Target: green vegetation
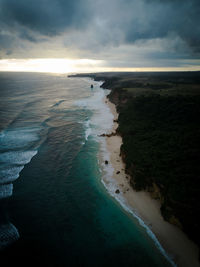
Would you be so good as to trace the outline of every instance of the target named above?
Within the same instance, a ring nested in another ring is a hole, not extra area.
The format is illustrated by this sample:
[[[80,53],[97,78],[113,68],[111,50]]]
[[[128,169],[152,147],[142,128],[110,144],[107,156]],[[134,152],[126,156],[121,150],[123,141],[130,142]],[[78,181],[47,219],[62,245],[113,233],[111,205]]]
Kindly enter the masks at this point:
[[[161,211],[165,219],[182,227],[189,235],[194,240],[198,243],[200,235],[199,226],[200,221],[197,216],[200,212],[200,162],[199,158],[200,152],[200,86],[196,84],[183,85],[178,83],[165,86],[161,85],[153,86],[149,83],[148,85],[132,88],[117,88],[113,89],[110,95],[110,99],[116,101],[119,113],[119,125],[118,132],[122,135],[123,141],[121,152],[126,165],[126,170],[131,176],[131,184],[137,190],[143,190],[154,191],[154,185],[159,188],[162,204]]]
[[[200,125],[199,121],[200,115],[200,97],[171,97],[152,96],[148,97],[136,97],[133,101],[129,101],[125,107],[121,108],[119,119],[119,131],[123,137],[123,143],[121,150],[125,160],[127,170],[132,176],[131,182],[136,190],[148,189],[154,183],[159,187],[163,197],[162,210],[164,216],[169,220],[170,212],[179,219],[184,228],[188,227],[188,220],[194,219],[194,223],[196,215],[200,210],[199,199],[199,193],[200,183],[199,179],[200,167],[199,161],[200,143]]]
[[[165,219],[181,227],[194,241],[200,245],[200,232],[199,228],[200,222],[199,216],[200,210],[200,102],[200,72],[178,72],[176,73],[124,73],[92,74],[89,76],[99,80],[106,80],[102,87],[111,89],[109,99],[116,104],[119,114],[119,124],[118,131],[123,139],[123,144],[121,147],[121,153],[126,165],[126,172],[130,174],[131,178],[131,185],[137,190],[147,190],[160,199],[162,204],[161,209],[162,214]],[[153,194],[156,188],[159,194]]]

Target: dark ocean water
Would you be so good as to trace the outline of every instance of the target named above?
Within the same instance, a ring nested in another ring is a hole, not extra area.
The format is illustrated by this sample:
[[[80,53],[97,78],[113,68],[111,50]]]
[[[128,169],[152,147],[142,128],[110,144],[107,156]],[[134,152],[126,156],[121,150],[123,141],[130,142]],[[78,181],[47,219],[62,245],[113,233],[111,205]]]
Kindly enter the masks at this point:
[[[102,99],[109,92],[100,88],[100,83],[92,82],[88,79],[69,78],[65,75],[22,73],[0,73],[0,95],[1,99],[0,110],[0,260],[1,266],[11,266],[11,264],[19,264],[23,266],[106,266],[112,265],[119,266],[170,266],[170,265],[144,227],[133,217],[122,209],[116,200],[110,196],[108,192],[101,182],[102,174],[99,164],[98,157],[100,146],[99,134],[108,130],[113,119]],[[93,90],[89,89],[91,83],[95,84]]]

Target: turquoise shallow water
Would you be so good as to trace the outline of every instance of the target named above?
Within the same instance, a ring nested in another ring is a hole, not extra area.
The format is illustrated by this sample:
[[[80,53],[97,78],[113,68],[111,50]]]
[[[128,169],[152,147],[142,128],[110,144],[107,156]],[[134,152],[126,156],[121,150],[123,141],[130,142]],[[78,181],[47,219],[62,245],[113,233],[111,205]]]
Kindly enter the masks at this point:
[[[1,165],[0,170],[1,177],[0,184],[0,231],[1,261],[8,263],[19,263],[23,266],[31,265],[56,266],[107,266],[113,264],[117,266],[170,266],[169,263],[137,220],[128,215],[108,193],[101,182],[102,175],[98,161],[98,156],[100,145],[97,135],[108,128],[112,118],[101,99],[107,92],[100,89],[99,84],[94,82],[94,90],[90,89],[91,80],[87,79],[74,79],[61,75],[9,73],[0,73],[2,104],[0,110],[1,115],[0,158]]]

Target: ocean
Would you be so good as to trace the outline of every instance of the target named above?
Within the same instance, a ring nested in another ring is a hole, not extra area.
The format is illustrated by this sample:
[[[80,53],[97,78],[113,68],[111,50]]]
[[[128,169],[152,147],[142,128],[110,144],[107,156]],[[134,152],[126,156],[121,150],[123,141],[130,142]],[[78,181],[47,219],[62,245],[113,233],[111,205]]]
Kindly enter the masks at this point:
[[[68,78],[66,74],[17,73],[1,72],[0,77],[0,95],[1,99],[0,108],[0,262],[1,266],[10,266],[14,263],[23,266],[107,266],[113,265],[118,266],[171,266],[170,262],[157,241],[143,222],[133,215],[116,200],[110,189],[105,187],[102,178],[105,174],[111,177],[112,168],[106,167],[103,171],[99,159],[100,151],[106,157],[107,153],[104,141],[98,135],[108,132],[112,126],[113,116],[103,100],[109,91],[100,88],[101,82],[95,82],[88,78]],[[89,88],[92,82],[95,88]]]

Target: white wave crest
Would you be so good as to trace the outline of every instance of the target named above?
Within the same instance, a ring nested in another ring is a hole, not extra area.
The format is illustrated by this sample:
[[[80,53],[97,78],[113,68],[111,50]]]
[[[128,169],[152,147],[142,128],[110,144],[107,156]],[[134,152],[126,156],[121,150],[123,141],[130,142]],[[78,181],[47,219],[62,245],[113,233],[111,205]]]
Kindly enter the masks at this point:
[[[0,154],[0,162],[5,163],[15,164],[24,165],[30,162],[33,156],[34,156],[38,153],[37,152],[36,150],[33,150],[29,151],[19,151],[5,152]]]
[[[85,123],[85,129],[86,127],[85,134],[85,140],[88,140],[88,138],[92,133],[91,125],[91,121],[89,120],[88,119]]]
[[[8,168],[8,167],[4,169],[0,170],[0,184],[10,183],[16,180],[19,176],[19,174],[24,167],[25,166],[21,166],[19,167],[12,167]]]
[[[19,239],[19,235],[18,231],[14,225],[10,223],[6,224],[0,225],[0,250],[6,247],[14,242]]]
[[[31,142],[34,142],[38,140],[39,138],[38,133],[40,129],[39,127],[30,128],[26,127],[28,128],[16,128],[3,131],[0,135],[0,139],[1,149],[14,149],[19,148]]]
[[[109,90],[102,90],[101,88],[97,88],[93,91],[93,95],[90,97],[76,101],[75,104],[76,105],[82,108],[93,111],[92,112],[92,116],[90,119],[90,128],[88,128],[87,134],[92,135],[94,138],[103,133],[107,133],[110,129],[111,125],[113,124],[113,120],[114,116],[113,115],[110,111],[108,106],[105,104],[103,100],[106,95],[111,91]]]
[[[0,185],[0,199],[6,198],[12,196],[13,189],[13,185],[11,182],[10,184],[6,184]]]

